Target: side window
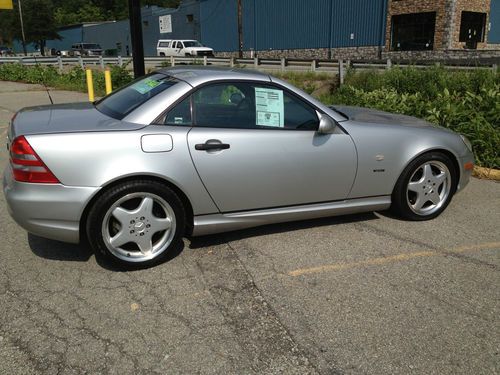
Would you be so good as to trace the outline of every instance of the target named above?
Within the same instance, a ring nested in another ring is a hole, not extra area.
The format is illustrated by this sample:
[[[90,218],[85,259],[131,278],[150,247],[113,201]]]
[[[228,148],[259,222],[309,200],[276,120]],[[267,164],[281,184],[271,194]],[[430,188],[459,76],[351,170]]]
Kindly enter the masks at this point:
[[[248,82],[233,82],[227,83],[215,84],[203,87],[193,94],[193,109],[196,117],[195,122],[196,126],[209,127],[253,129],[285,129],[318,130],[319,120],[315,110],[300,99],[280,88],[275,86],[260,85]]]
[[[285,128],[311,130],[317,130],[319,126],[319,120],[316,111],[301,100],[285,92],[284,95],[284,124]]]
[[[319,120],[315,110],[301,100],[278,87],[256,86],[255,91],[256,115],[256,125],[259,127],[310,130],[317,130],[319,124]]]
[[[190,99],[192,97],[188,96],[169,111],[166,116],[164,122],[165,125],[188,126],[192,126],[191,108]]]
[[[231,83],[215,84],[203,87],[194,93],[193,100],[194,111],[196,118],[196,125],[204,127],[245,128],[251,128],[255,126],[255,113],[253,103],[249,100],[248,96],[251,91],[251,87],[247,84]]]

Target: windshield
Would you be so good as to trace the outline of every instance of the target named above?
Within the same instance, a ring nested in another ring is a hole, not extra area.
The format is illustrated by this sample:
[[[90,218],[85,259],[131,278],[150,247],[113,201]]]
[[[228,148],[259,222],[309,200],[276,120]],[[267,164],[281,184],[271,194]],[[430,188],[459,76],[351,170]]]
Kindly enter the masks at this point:
[[[96,108],[103,113],[111,117],[121,120],[128,114],[141,105],[158,94],[175,85],[179,81],[172,77],[157,73],[152,74],[141,78],[103,98],[96,103]]]
[[[196,41],[183,41],[185,48],[194,47],[203,47],[203,46],[200,42]]]
[[[101,49],[100,45],[98,44],[89,44],[91,43],[87,44],[88,43],[84,44],[83,43],[83,48],[86,49]]]

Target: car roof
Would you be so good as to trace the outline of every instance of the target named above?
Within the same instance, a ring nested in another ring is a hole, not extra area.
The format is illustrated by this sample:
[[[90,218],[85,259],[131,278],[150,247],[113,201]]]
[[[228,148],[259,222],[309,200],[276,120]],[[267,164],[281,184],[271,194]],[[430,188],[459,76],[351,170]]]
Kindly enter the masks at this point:
[[[167,68],[159,70],[160,73],[165,74],[186,82],[194,87],[207,82],[223,80],[250,80],[270,82],[271,80],[270,76],[264,73],[252,70],[232,68],[214,67],[207,67],[203,66],[199,67],[194,67],[181,67]]]

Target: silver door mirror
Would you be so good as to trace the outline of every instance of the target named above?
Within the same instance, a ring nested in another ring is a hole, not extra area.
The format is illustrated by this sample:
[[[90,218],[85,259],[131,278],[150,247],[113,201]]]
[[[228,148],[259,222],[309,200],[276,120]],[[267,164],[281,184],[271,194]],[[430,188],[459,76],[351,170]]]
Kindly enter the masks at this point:
[[[319,114],[319,120],[320,118],[318,132],[320,134],[330,134],[334,132],[336,125],[336,123],[332,118],[325,114]]]

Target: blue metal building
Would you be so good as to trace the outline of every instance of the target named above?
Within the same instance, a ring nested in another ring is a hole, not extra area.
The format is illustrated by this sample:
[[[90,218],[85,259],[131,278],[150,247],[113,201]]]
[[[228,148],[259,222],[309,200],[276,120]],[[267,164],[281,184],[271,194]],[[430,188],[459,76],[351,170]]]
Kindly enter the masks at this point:
[[[330,48],[372,46],[383,46],[385,42],[385,29],[387,0],[307,0],[242,0],[243,50],[298,49]],[[238,51],[238,10],[236,1],[216,0],[200,0],[200,8],[201,38],[204,44],[209,45],[217,51]]]
[[[141,12],[143,33],[144,55],[149,56],[156,55],[156,47],[158,39],[200,39],[200,8],[198,0],[184,0],[178,9],[161,8],[156,6],[142,7]],[[129,54],[132,49],[131,42],[129,20],[71,25],[58,29],[61,40],[47,40],[46,49],[69,50],[72,44],[83,42],[100,44],[104,50],[114,50],[122,56]],[[159,17],[170,15],[171,23],[171,33],[160,33]],[[18,53],[22,52],[22,44],[18,41],[14,41],[14,51]],[[26,49],[29,53],[36,51],[36,46],[29,44]]]
[[[500,0],[491,0],[491,4],[490,15],[489,25],[488,42],[492,44],[500,44]]]

